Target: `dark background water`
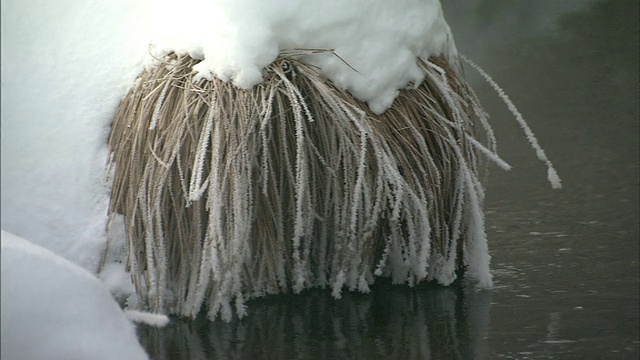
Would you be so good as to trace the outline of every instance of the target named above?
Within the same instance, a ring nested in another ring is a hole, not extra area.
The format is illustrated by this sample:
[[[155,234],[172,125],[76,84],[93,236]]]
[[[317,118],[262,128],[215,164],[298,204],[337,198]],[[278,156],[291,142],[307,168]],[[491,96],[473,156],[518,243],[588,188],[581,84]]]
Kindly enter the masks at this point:
[[[552,190],[546,181],[546,167],[536,159],[518,125],[490,88],[470,68],[465,71],[492,118],[502,157],[515,167],[509,173],[491,167],[485,209],[495,286],[491,291],[477,291],[462,283],[446,288],[425,283],[413,288],[377,281],[371,294],[346,293],[341,300],[332,300],[329,291],[313,290],[297,295],[276,296],[251,302],[248,317],[230,323],[174,319],[166,329],[139,327],[141,340],[153,359],[545,359],[639,359],[640,293],[639,276],[639,169],[638,4],[637,0],[445,0],[442,4],[459,49],[493,76],[523,113],[563,179],[563,190]]]

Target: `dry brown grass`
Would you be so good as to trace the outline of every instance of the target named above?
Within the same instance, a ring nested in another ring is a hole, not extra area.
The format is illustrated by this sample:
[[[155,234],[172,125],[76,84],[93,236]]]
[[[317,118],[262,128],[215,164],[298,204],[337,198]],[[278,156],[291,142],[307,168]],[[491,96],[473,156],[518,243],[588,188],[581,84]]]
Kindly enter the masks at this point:
[[[413,284],[423,280],[436,280],[445,285],[454,281],[456,270],[466,266],[471,277],[485,283],[490,282],[482,213],[482,187],[477,179],[476,149],[490,152],[495,144],[482,109],[457,72],[442,57],[420,62],[428,77],[417,89],[401,91],[392,108],[381,115],[372,114],[367,106],[320,76],[315,69],[286,54],[267,67],[264,82],[247,91],[219,80],[194,82],[193,59],[171,54],[143,73],[119,107],[109,140],[114,170],[110,212],[125,215],[128,265],[141,301],[152,311],[166,311],[193,318],[204,306],[210,318],[231,319],[233,302],[239,316],[245,315],[244,303],[248,298],[318,286],[331,287],[336,298],[344,287],[367,292],[376,275],[389,276],[397,283]],[[489,137],[489,150],[483,148],[472,136],[474,115],[481,122]]]

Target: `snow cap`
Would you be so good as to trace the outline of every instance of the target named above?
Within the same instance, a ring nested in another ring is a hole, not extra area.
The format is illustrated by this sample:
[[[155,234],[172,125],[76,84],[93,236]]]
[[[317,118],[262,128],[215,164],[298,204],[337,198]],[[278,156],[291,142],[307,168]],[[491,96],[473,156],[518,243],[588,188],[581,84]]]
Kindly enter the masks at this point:
[[[277,58],[280,51],[299,49],[321,49],[333,51],[302,55],[302,61],[319,67],[321,74],[359,99],[366,102],[375,113],[382,113],[391,106],[400,89],[417,85],[423,81],[424,73],[417,64],[417,57],[425,59],[443,54],[448,57],[456,56],[456,52],[449,27],[444,19],[439,0],[325,0],[321,1],[275,0],[163,0],[154,2],[152,7],[156,12],[152,26],[152,47],[157,56],[173,51],[203,60],[193,68],[204,78],[216,77],[224,81],[231,81],[238,87],[248,89],[263,81],[262,70]]]

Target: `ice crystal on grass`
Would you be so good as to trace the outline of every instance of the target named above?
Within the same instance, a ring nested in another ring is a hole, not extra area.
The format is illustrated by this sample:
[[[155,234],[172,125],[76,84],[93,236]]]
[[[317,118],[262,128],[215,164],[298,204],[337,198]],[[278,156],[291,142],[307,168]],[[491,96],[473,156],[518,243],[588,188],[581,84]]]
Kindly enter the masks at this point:
[[[169,312],[193,318],[204,308],[210,318],[231,319],[234,310],[239,317],[247,313],[245,302],[254,297],[314,287],[331,287],[333,296],[339,298],[343,289],[367,292],[377,275],[391,277],[393,282],[412,285],[427,279],[447,285],[455,280],[459,269],[466,269],[468,277],[483,286],[490,286],[489,260],[482,208],[484,193],[478,177],[477,151],[507,170],[509,166],[495,153],[496,143],[486,114],[456,68],[444,56],[418,60],[426,79],[413,89],[401,90],[392,107],[382,114],[374,114],[366,105],[322,76],[316,68],[298,60],[302,50],[293,55],[285,53],[265,69],[265,80],[247,91],[217,79],[197,79],[193,68],[199,61],[173,53],[145,71],[122,103],[114,121],[110,142],[115,170],[110,212],[124,214],[128,241],[128,266],[141,301],[151,312]],[[518,112],[514,112],[538,155],[553,169]],[[474,122],[478,118],[489,142],[486,147],[475,139]],[[508,106],[510,101],[499,91]]]
[[[548,169],[547,176],[549,182],[554,189],[559,189],[562,187],[560,179],[555,169],[543,150],[538,143],[537,139],[519,111],[515,105],[505,93],[503,89],[481,68],[475,63],[462,55],[462,59],[473,68],[489,83],[511,112],[523,130],[532,148],[534,149],[539,160],[543,161],[546,165]]]

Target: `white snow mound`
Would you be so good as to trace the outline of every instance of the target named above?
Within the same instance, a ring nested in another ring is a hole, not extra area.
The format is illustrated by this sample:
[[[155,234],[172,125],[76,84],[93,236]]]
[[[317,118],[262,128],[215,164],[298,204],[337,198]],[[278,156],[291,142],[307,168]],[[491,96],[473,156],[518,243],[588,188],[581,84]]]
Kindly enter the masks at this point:
[[[138,342],[133,324],[127,318],[101,282],[87,271],[44,248],[2,230],[1,245],[1,325],[2,329],[1,346],[3,359],[115,359],[149,359]]]

